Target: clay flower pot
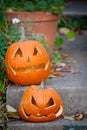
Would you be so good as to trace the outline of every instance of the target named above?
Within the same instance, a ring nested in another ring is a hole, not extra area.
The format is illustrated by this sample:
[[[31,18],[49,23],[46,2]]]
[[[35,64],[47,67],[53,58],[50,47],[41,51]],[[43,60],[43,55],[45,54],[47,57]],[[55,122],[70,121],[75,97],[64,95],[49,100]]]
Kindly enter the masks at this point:
[[[41,12],[36,11],[38,12],[5,12],[5,14],[8,21],[9,19],[9,21],[15,18],[19,18],[24,25],[25,27],[25,31],[27,34],[32,33],[40,33],[45,35],[46,37],[46,41],[50,48],[53,49],[54,47],[54,42],[56,34],[58,19],[59,19],[58,15],[55,15],[51,13],[45,12],[39,11]]]

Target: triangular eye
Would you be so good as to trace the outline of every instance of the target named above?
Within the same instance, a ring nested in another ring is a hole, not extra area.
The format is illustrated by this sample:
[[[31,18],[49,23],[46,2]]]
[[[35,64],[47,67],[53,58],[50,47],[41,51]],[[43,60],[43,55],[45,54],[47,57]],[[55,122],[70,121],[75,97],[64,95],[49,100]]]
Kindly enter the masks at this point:
[[[18,54],[20,57],[24,57],[23,56],[22,52],[20,48],[18,48],[15,53],[14,55],[14,59]]]
[[[35,46],[33,55],[37,55],[38,51],[36,47]]]
[[[36,101],[35,100],[33,96],[32,95],[31,102],[32,104],[37,107]]]
[[[51,97],[46,106],[46,107],[50,107],[50,106],[54,105],[54,101],[53,101],[52,97]]]
[[[12,56],[12,58],[16,58],[16,56],[20,55],[18,56],[23,57],[22,50],[19,48],[17,48],[14,52]]]

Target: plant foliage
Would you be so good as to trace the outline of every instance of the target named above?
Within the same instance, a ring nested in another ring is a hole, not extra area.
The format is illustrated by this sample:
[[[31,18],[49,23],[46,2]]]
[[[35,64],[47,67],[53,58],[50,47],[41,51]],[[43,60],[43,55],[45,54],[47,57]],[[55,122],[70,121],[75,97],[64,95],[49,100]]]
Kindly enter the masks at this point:
[[[7,10],[11,9],[15,11],[28,11],[32,12],[37,11],[51,11],[53,13],[58,14],[62,14],[62,12],[64,9],[65,4],[64,6],[64,0],[19,0],[21,1],[17,0],[5,0],[4,3],[4,9]]]
[[[72,29],[87,29],[87,23],[86,25],[87,21],[87,16],[69,16],[65,17],[61,17],[60,22],[59,20],[58,28],[65,27]]]
[[[5,35],[4,37],[3,33],[0,32],[0,80],[4,80],[5,76],[5,65],[4,60],[7,48],[8,48],[8,46],[5,40]]]

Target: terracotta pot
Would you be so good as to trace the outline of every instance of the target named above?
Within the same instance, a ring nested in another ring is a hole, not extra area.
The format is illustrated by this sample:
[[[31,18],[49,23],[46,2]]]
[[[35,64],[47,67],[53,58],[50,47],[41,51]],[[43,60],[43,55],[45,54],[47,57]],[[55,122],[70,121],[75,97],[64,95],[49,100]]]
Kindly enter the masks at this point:
[[[21,21],[22,22],[25,24],[25,32],[28,33],[32,32],[33,33],[41,33],[45,35],[46,37],[46,41],[50,48],[53,49],[54,45],[54,42],[56,34],[58,20],[58,16],[57,15],[53,15],[52,13],[43,12],[39,11],[41,12],[5,12],[5,13],[7,20],[12,20],[14,18],[19,18]]]

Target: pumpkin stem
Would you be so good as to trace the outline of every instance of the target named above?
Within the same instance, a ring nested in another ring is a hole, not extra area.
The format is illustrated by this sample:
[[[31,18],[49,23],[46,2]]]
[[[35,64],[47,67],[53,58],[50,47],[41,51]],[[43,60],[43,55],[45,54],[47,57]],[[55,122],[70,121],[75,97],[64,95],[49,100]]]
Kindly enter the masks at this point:
[[[27,40],[26,39],[25,32],[25,30],[22,22],[19,29],[19,30],[21,34],[20,38],[20,42],[23,41]]]
[[[40,89],[44,89],[45,87],[44,82],[43,80],[39,86]]]

